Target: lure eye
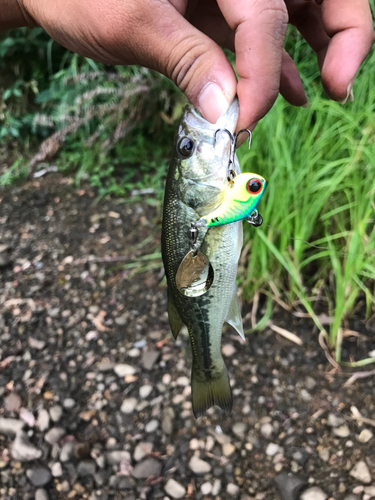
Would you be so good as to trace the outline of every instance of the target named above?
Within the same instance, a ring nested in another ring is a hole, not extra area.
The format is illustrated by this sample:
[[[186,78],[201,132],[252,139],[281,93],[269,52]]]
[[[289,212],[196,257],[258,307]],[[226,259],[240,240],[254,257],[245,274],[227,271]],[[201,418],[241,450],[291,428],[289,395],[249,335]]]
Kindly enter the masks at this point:
[[[248,192],[252,194],[257,194],[261,191],[262,187],[262,183],[257,179],[252,179],[247,183],[246,187]]]
[[[181,157],[186,158],[187,158],[191,157],[195,150],[195,144],[193,140],[188,137],[184,137],[179,140],[179,141],[177,145],[177,151]]]

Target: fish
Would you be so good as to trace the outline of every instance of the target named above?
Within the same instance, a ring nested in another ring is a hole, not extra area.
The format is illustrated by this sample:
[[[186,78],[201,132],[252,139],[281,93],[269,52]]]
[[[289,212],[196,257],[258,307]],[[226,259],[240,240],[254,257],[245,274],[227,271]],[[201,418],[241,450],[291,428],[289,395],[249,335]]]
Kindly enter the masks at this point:
[[[192,106],[187,106],[176,131],[174,148],[167,176],[165,190],[161,242],[163,262],[167,281],[168,313],[170,327],[175,340],[183,326],[187,326],[192,352],[191,393],[193,414],[197,418],[205,413],[207,409],[215,405],[227,412],[232,410],[233,400],[228,374],[221,352],[221,337],[224,323],[231,325],[244,340],[244,334],[236,280],[238,263],[243,243],[243,233],[242,222],[232,214],[232,221],[227,210],[234,204],[228,197],[228,160],[231,153],[231,145],[226,134],[219,134],[214,142],[215,130],[225,129],[233,135],[238,119],[239,105],[236,97],[227,111],[215,124],[208,123]],[[181,293],[176,282],[176,276],[182,262],[191,249],[189,241],[189,228],[195,224],[199,229],[196,244],[200,254],[207,258],[214,272],[211,286],[202,296],[188,296]],[[261,195],[265,187],[265,179],[255,174],[241,174],[247,176],[245,181],[237,184],[236,198],[239,206],[254,194],[256,201],[250,209],[254,210],[260,198],[258,188],[256,194],[250,192],[250,181],[262,181]],[[239,179],[241,172],[237,156],[232,168]]]

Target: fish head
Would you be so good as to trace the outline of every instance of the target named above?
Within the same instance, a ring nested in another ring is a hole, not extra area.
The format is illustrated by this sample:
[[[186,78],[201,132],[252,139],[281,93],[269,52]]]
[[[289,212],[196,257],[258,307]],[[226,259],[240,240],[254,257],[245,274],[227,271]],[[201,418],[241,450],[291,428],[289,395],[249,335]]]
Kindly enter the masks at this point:
[[[219,129],[225,129],[233,135],[238,119],[239,107],[237,97],[228,109],[226,113],[221,116],[216,123],[212,124],[199,115],[192,106],[187,106],[176,133],[174,157],[172,161],[175,166],[174,176],[179,185],[181,197],[186,204],[195,208],[200,208],[199,212],[203,215],[205,211],[209,211],[222,201],[223,192],[228,183],[227,177],[231,148],[231,142],[229,134],[223,133],[214,133]],[[239,173],[238,161],[235,168]]]

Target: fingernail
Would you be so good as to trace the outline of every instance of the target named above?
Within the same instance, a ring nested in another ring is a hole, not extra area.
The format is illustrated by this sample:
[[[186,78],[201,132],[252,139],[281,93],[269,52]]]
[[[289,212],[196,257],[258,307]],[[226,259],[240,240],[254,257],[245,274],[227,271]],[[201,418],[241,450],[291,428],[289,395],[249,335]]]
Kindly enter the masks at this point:
[[[310,108],[310,103],[308,99],[302,106],[304,108]]]
[[[347,93],[346,97],[342,100],[338,100],[339,104],[343,105],[349,102],[353,102],[354,100],[353,85],[354,81],[351,81],[348,86],[347,89]]]
[[[220,116],[222,116],[228,109],[230,105],[223,92],[219,85],[215,83],[208,83],[202,90],[198,99],[199,110],[205,119],[212,123],[216,123]]]

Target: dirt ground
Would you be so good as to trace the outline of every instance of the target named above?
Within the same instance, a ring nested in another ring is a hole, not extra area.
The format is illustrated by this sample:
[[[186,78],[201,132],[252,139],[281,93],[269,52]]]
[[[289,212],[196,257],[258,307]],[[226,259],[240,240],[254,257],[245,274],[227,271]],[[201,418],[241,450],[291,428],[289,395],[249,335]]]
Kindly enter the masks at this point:
[[[160,257],[161,208],[156,204],[118,199],[97,200],[90,188],[76,189],[68,178],[53,174],[0,194],[0,498],[6,500],[87,498],[91,500],[120,499],[134,500],[168,498],[266,500],[368,500],[375,497],[375,375],[351,381],[349,372],[334,373],[319,345],[312,321],[299,319],[282,310],[276,310],[273,322],[299,335],[304,345],[296,345],[269,329],[248,335],[246,344],[228,328],[223,333],[223,350],[234,393],[234,407],[231,416],[212,408],[205,417],[195,421],[190,408],[190,356],[187,336],[182,333],[176,342],[170,335],[166,310],[166,291]],[[362,336],[344,344],[344,357],[351,353],[359,360],[375,349],[375,328],[365,323],[359,311],[350,326]],[[244,312],[250,311],[250,304],[244,304]]]

